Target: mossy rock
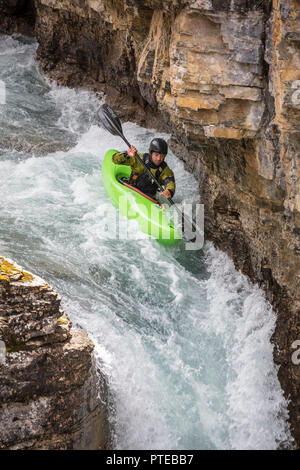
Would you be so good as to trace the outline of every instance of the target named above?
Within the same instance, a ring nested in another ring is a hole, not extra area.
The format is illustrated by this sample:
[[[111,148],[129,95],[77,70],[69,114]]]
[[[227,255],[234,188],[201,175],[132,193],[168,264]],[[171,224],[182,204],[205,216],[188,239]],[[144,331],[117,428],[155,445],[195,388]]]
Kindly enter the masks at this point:
[[[11,282],[13,281],[24,282],[32,281],[34,278],[34,276],[24,271],[17,268],[11,263],[2,257],[0,257],[0,282],[2,281]]]

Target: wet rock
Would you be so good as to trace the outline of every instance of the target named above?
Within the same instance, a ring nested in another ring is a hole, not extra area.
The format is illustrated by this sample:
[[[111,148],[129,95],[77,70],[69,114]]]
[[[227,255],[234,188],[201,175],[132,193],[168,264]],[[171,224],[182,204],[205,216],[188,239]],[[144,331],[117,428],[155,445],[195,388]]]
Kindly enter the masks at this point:
[[[59,295],[45,281],[27,272],[10,260],[0,258],[0,340],[5,343],[5,361],[1,357],[0,366],[0,449],[103,449],[109,446],[109,433],[106,402],[107,396],[105,378],[96,368],[93,352],[94,345],[84,331],[76,331],[72,329],[70,319],[61,308]]]

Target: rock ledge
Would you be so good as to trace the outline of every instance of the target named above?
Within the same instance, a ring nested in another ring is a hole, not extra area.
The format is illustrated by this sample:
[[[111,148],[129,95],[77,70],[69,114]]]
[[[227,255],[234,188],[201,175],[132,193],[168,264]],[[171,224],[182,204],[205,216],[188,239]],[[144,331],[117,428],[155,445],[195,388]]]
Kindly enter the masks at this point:
[[[25,271],[13,261],[0,257],[0,346],[0,449],[104,449],[108,447],[109,439],[109,432],[106,403],[106,386],[104,378],[96,369],[93,351],[94,345],[85,332],[73,330],[70,320],[60,306],[61,300],[57,292],[42,279]]]

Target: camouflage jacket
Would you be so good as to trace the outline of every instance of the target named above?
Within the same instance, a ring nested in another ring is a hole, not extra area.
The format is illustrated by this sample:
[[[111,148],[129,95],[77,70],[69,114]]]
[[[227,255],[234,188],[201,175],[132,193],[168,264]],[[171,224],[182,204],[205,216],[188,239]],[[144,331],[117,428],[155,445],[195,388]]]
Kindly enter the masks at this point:
[[[147,153],[143,154],[138,152],[138,156],[144,161],[151,172],[154,176],[158,175],[158,181],[164,188],[169,190],[173,198],[176,188],[175,184],[175,180],[173,172],[164,161],[158,168],[152,163],[151,159],[149,160],[150,155]],[[127,151],[115,153],[112,157],[112,161],[116,164],[122,164],[130,166],[132,170],[131,177],[134,175],[141,175],[147,172],[141,164],[136,157],[132,157],[128,156]]]

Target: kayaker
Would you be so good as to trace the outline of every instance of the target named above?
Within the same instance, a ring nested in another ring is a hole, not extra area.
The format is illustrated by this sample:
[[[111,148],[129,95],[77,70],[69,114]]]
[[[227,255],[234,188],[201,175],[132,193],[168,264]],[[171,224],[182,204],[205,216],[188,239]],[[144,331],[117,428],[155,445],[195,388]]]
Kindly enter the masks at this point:
[[[165,188],[160,194],[168,198],[172,198],[175,192],[175,180],[173,171],[168,166],[165,161],[165,158],[168,152],[168,145],[164,139],[156,138],[151,141],[149,148],[149,153],[139,153],[135,147],[131,146],[127,151],[115,153],[112,157],[113,162],[117,164],[124,164],[130,166],[132,170],[129,183],[146,194],[153,197],[156,194],[158,187],[156,183],[151,181],[150,178],[145,169],[141,164],[136,157],[136,153],[141,158],[161,185]]]

